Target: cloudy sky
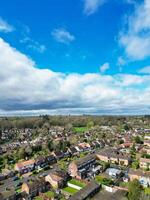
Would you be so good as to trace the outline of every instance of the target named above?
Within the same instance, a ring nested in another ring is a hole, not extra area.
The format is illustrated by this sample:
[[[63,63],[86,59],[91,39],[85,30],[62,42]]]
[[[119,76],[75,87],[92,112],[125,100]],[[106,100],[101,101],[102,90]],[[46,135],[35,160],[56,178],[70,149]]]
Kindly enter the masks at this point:
[[[150,114],[150,0],[56,0],[1,0],[0,3],[0,115],[27,115],[50,114]]]

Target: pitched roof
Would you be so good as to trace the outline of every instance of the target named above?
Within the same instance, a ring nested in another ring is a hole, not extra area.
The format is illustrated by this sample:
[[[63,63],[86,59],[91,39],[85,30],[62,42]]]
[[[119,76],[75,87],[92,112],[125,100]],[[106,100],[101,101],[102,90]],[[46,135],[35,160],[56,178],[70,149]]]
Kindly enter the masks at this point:
[[[97,189],[97,190],[100,189],[100,185],[95,182],[96,181],[91,181],[89,184],[78,192],[76,194],[69,198],[69,200],[83,200],[87,198],[93,191]]]
[[[62,181],[60,180],[64,179],[56,174],[51,173],[47,176],[49,176],[55,181]]]
[[[63,170],[53,170],[47,175],[49,176],[50,175],[53,179],[58,180],[64,179],[63,180],[67,178],[68,176],[67,172]]]
[[[150,159],[146,158],[140,158],[140,162],[149,163],[150,163]]]
[[[33,179],[35,178],[33,178],[29,180],[24,184],[27,184],[29,188],[30,191],[34,190],[35,188],[39,188],[45,184],[45,179],[43,178],[38,179],[40,178]]]
[[[91,155],[88,155],[73,162],[77,165],[78,165],[78,166],[83,164],[86,163],[91,160],[96,159],[96,156],[93,154],[89,154]]]
[[[128,174],[131,175],[136,175],[141,177],[144,176],[142,177],[146,177],[150,178],[150,171],[143,171],[139,169],[134,170],[130,168]]]
[[[20,168],[25,167],[23,166],[33,165],[35,162],[36,161],[32,159],[30,160],[29,160],[17,163],[16,166]]]
[[[98,154],[104,156],[112,158],[121,159],[128,160],[131,158],[127,155],[125,155],[115,149],[111,148],[108,148],[104,149],[96,153],[98,156]]]

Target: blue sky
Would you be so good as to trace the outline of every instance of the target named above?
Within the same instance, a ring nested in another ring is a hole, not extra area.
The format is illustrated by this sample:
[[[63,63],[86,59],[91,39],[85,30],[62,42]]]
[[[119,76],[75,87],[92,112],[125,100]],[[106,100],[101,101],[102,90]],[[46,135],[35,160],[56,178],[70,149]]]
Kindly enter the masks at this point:
[[[11,1],[7,0],[2,0],[0,7],[0,65],[1,69],[0,78],[2,85],[0,101],[0,114],[37,114],[41,113],[58,114],[126,114],[149,114],[150,100],[149,92],[150,87],[150,2],[146,0],[71,0],[15,0]]]

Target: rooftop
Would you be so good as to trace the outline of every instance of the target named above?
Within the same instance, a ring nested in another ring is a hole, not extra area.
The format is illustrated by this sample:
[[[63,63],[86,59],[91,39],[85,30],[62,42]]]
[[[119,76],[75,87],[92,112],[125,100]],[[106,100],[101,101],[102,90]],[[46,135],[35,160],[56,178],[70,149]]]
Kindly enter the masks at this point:
[[[93,159],[96,159],[96,156],[92,154],[91,154],[89,155],[88,155],[75,161],[74,162],[79,166]]]
[[[146,177],[150,178],[150,171],[143,171],[139,169],[134,170],[130,168],[128,174],[130,175],[134,175]]]
[[[76,194],[69,198],[69,200],[83,200],[87,198],[90,194],[91,193],[96,189],[99,189],[100,187],[101,186],[94,181],[91,181],[89,184],[78,192]]]

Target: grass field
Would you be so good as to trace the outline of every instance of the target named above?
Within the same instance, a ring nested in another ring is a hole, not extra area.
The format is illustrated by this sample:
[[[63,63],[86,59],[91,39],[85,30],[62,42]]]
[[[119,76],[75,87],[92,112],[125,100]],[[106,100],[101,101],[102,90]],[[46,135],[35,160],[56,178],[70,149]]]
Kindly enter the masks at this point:
[[[43,200],[42,197],[35,197],[35,199],[33,200]]]
[[[83,133],[89,130],[87,127],[74,127],[73,130],[77,133]]]
[[[86,184],[78,180],[73,179],[68,182],[72,184],[73,184],[82,188],[86,186]]]
[[[55,197],[54,196],[54,192],[50,191],[46,192],[45,195],[49,198]]]
[[[150,195],[150,188],[145,188],[145,194]]]
[[[71,194],[74,194],[78,192],[78,190],[70,187],[67,187],[63,188],[64,191]]]

